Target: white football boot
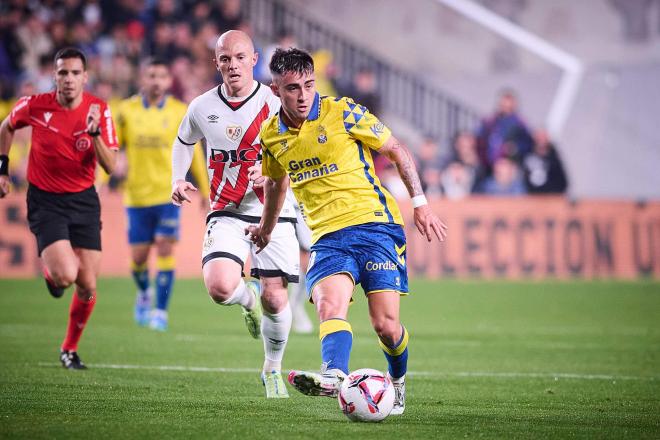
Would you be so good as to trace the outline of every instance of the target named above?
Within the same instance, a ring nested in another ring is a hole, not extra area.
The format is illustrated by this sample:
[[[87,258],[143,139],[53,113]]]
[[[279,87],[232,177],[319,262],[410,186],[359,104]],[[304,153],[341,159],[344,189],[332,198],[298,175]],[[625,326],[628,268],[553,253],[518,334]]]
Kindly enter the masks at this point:
[[[300,392],[306,395],[313,396],[320,396],[336,398],[342,383],[346,376],[340,369],[332,369],[328,370],[322,369],[321,373],[294,370],[289,373],[288,379],[289,383],[293,386]]]

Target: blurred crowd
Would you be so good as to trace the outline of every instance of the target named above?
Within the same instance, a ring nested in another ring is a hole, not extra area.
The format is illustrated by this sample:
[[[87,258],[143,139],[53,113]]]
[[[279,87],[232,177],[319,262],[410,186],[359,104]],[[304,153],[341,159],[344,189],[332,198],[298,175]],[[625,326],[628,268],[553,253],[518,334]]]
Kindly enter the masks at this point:
[[[52,59],[55,52],[64,46],[76,46],[84,50],[89,59],[90,90],[108,100],[121,99],[138,91],[137,73],[140,61],[150,55],[170,60],[175,82],[172,92],[178,98],[188,102],[199,93],[209,89],[219,81],[211,60],[217,36],[226,30],[239,28],[250,32],[249,25],[243,18],[240,0],[203,1],[195,0],[8,0],[0,3],[0,33],[2,37],[0,48],[0,93],[3,100],[9,100],[16,95],[49,91],[52,87]]]
[[[503,90],[499,96],[496,108],[492,115],[484,119],[475,131],[460,131],[454,135],[451,145],[445,148],[429,136],[416,149],[420,176],[426,194],[432,197],[445,197],[451,199],[460,199],[473,194],[500,196],[518,196],[528,194],[564,194],[568,186],[568,179],[558,152],[545,129],[541,128],[532,131],[519,114],[517,97],[512,90]],[[394,193],[401,197],[405,197],[405,188],[397,182],[396,171],[379,159],[379,166],[384,169],[384,184],[389,186]]]
[[[149,55],[170,60],[174,83],[171,94],[186,102],[221,82],[212,61],[217,36],[228,29],[240,29],[253,36],[260,58],[255,70],[255,78],[267,84],[270,80],[267,63],[276,47],[304,46],[290,29],[280,29],[274,41],[259,41],[246,17],[241,0],[7,0],[0,2],[0,119],[4,119],[18,97],[53,90],[52,69],[54,52],[66,46],[78,46],[88,55],[89,90],[113,106],[120,100],[139,91],[139,63]],[[518,112],[517,99],[513,91],[507,90],[500,94],[494,114],[484,120],[478,130],[456,133],[450,147],[430,137],[410,148],[417,154],[419,170],[427,195],[458,199],[472,194],[517,195],[532,193],[565,193],[567,186],[567,179],[557,150],[544,130],[531,131]],[[319,93],[333,96],[349,96],[380,116],[382,111],[376,73],[367,68],[358,69],[349,81],[341,81],[331,52],[324,48],[313,48]],[[11,173],[15,186],[24,186],[29,132],[22,130],[16,133],[11,153]],[[405,198],[407,193],[395,170],[381,157],[376,157],[376,168],[383,182],[394,195]]]

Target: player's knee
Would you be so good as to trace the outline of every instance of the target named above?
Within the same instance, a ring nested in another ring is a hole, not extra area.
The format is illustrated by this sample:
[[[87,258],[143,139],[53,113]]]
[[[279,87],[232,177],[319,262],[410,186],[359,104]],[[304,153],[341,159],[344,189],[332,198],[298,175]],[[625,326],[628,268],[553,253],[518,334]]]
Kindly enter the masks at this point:
[[[75,282],[77,276],[77,272],[76,268],[56,268],[48,271],[52,282],[58,287],[63,288],[67,288]]]
[[[135,271],[136,270],[145,266],[146,266],[148,259],[148,254],[145,255],[133,255],[132,258],[132,267]]]
[[[218,278],[212,279],[214,280],[209,280],[206,284],[209,295],[214,302],[220,304],[224,303],[231,298],[233,294],[236,287],[231,285],[226,281]]]
[[[318,314],[321,321],[333,318],[343,318],[345,313],[346,305],[343,304],[340,298],[324,295],[317,295],[314,299]]]
[[[380,318],[373,319],[373,327],[379,338],[386,344],[391,346],[395,344],[400,339],[402,330],[399,321],[393,318],[385,317]]]
[[[222,304],[231,298],[233,292],[223,289],[218,286],[213,286],[208,289],[209,295],[214,302],[218,304]]]
[[[158,256],[163,257],[168,257],[173,255],[175,240],[169,237],[157,237],[155,241],[156,248]]]
[[[93,274],[87,273],[82,273],[78,280],[76,282],[76,290],[78,293],[80,298],[82,299],[86,296],[93,296],[95,291],[97,287],[96,282],[96,278]]]
[[[282,288],[278,289],[267,289],[267,288],[262,291],[261,300],[263,309],[269,313],[278,313],[286,308],[288,303],[288,299],[287,290]]]

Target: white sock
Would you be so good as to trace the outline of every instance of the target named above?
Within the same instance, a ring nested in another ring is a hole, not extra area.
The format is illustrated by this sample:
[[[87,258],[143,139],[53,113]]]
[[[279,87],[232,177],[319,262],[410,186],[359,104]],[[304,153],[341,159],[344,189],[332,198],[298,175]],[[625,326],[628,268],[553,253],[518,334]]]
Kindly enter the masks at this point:
[[[254,296],[250,290],[247,287],[244,281],[241,279],[237,287],[234,291],[231,297],[222,303],[222,305],[228,305],[239,304],[246,308],[250,311],[254,306]]]
[[[390,376],[392,383],[397,384],[405,383],[405,375],[399,378],[394,378]],[[388,374],[389,376],[389,373]]]
[[[149,285],[145,290],[138,289],[138,296],[143,300],[149,300],[154,297],[154,290],[153,286]]]
[[[263,369],[264,372],[277,371],[281,371],[281,365],[291,326],[292,320],[292,315],[290,305],[288,304],[283,310],[276,314],[270,314],[264,310],[261,325],[261,331],[264,343],[265,359]]]

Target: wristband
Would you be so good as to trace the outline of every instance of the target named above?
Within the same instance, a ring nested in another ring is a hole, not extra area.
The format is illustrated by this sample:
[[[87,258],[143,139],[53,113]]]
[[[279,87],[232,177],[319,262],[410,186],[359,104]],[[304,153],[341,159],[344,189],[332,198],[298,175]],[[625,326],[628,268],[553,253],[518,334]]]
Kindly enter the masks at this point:
[[[8,175],[9,167],[8,169],[9,159],[8,155],[0,155],[0,175]]]
[[[427,204],[428,203],[426,198],[424,194],[415,196],[411,199],[412,201],[413,208],[416,208]]]
[[[87,134],[92,137],[96,137],[100,136],[101,133],[100,128],[97,127],[97,130],[93,132],[88,132]]]

